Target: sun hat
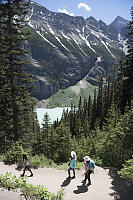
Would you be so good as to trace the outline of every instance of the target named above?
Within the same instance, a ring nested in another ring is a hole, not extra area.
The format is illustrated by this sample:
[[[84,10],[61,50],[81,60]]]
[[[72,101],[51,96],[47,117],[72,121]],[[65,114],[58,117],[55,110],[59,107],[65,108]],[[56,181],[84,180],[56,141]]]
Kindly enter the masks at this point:
[[[91,160],[89,156],[85,156],[84,159],[84,161],[90,161]]]
[[[76,154],[73,150],[71,153],[71,157],[73,158],[76,157]]]

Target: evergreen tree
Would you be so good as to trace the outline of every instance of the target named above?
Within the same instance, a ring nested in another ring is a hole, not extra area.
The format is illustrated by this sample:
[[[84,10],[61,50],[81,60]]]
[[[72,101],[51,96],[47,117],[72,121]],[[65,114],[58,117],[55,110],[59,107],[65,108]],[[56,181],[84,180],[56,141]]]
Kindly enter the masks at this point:
[[[62,121],[60,125],[55,131],[54,139],[55,145],[54,157],[55,161],[60,162],[65,162],[69,160],[72,144],[71,134],[70,133],[69,126],[67,125],[63,122]]]
[[[78,107],[77,113],[77,117],[81,117],[79,118],[82,119],[82,99],[80,95],[80,97]]]
[[[103,129],[98,137],[99,138],[97,141],[96,147],[97,151],[96,154],[103,160],[104,164],[113,166],[119,168],[121,167],[125,160],[130,159],[133,153],[133,146],[132,142],[133,138],[132,129],[133,129],[132,122],[132,111],[130,112],[128,112],[123,115],[121,115],[121,113],[116,107],[113,103],[108,113],[106,120],[106,124],[104,124]]]
[[[32,110],[33,104],[29,95],[28,90],[30,81],[30,77],[26,72],[26,67],[29,62],[25,59],[27,52],[24,48],[24,43],[29,35],[25,27],[26,22],[25,21],[25,17],[28,11],[29,1],[19,0],[2,0],[0,3],[0,28],[1,36],[2,40],[0,40],[0,53],[1,57],[0,82],[2,86],[0,90],[0,94],[2,94],[0,98],[0,113],[1,131],[4,136],[3,138],[6,138],[7,146],[9,142],[10,143],[20,140],[24,141],[23,140],[24,136],[25,135],[31,134],[33,120]]]
[[[92,113],[92,102],[90,94],[89,96],[87,105],[88,113],[87,111],[88,115],[88,121],[90,124],[90,121]]]
[[[126,106],[127,103],[128,106],[130,110],[131,108],[131,102],[133,99],[133,6],[131,9],[131,15],[132,19],[129,23],[127,27],[128,31],[127,39],[128,37],[127,43],[128,53],[126,57],[126,68],[125,66],[123,77],[124,75],[123,82],[123,99],[122,99],[124,103],[122,112],[124,113],[124,110]]]
[[[7,77],[8,67],[6,64],[7,61],[5,52],[6,44],[6,39],[5,32],[4,27],[5,29],[5,22],[4,24],[5,18],[5,6],[3,3],[3,1],[0,1],[0,62],[1,60],[0,65],[0,125],[1,123],[0,130],[0,137],[1,147],[2,151],[6,151],[6,147],[12,136],[10,132],[10,118],[11,116],[9,108],[11,103],[10,104],[11,99],[9,93],[10,90],[9,89],[8,84],[9,86],[9,81]],[[5,145],[5,149],[4,147]]]
[[[46,156],[47,157],[49,158],[50,156],[50,150],[51,140],[52,140],[50,132],[51,126],[51,124],[50,119],[48,114],[46,113],[44,116],[44,117],[41,130],[42,136],[42,150],[43,152]]]
[[[72,136],[76,135],[75,130],[75,123],[76,125],[75,118],[76,114],[75,113],[75,108],[70,107],[72,108],[71,109],[69,113],[69,122],[70,132],[72,135]]]
[[[104,122],[105,122],[108,111],[110,107],[110,79],[111,78],[107,77],[106,78],[104,85],[102,99],[102,109],[100,118],[100,122],[99,125],[101,129],[102,127]]]
[[[94,91],[94,97],[92,107],[92,113],[91,117],[90,126],[91,129],[95,129],[95,124],[97,116],[97,108],[96,95],[96,88]]]
[[[27,135],[26,132],[23,136],[23,148],[24,146],[26,150],[26,148],[29,149],[30,153],[32,152],[35,156],[36,152],[37,154],[41,154],[41,150],[40,146],[41,140],[41,132],[39,123],[37,118],[37,114],[34,107],[34,103],[33,106],[31,114],[31,117],[29,122],[28,129],[29,131]]]
[[[103,78],[100,78],[100,81],[97,95],[97,117],[100,118],[102,113],[103,101]]]

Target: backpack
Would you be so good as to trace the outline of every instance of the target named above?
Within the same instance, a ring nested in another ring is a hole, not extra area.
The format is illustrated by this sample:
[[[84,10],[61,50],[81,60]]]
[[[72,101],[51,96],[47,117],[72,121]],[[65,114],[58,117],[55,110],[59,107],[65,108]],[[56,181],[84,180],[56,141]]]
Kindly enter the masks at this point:
[[[91,166],[90,169],[93,170],[94,170],[95,166],[95,164],[93,160],[90,161]]]

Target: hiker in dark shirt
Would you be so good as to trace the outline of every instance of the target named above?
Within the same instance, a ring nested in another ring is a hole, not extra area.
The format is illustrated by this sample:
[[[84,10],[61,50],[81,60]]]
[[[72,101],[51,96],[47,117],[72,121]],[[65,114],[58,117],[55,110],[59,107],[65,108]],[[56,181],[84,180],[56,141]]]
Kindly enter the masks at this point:
[[[29,162],[26,154],[23,154],[23,158],[24,168],[23,174],[21,176],[22,178],[25,174],[26,168],[29,172],[30,170],[31,175],[29,176],[33,176],[33,174],[30,168]]]
[[[82,182],[86,184],[87,178],[88,180],[88,185],[92,185],[91,184],[90,174],[92,173],[95,166],[94,161],[90,159],[90,157],[89,156],[85,156],[84,158],[85,164],[85,178]]]

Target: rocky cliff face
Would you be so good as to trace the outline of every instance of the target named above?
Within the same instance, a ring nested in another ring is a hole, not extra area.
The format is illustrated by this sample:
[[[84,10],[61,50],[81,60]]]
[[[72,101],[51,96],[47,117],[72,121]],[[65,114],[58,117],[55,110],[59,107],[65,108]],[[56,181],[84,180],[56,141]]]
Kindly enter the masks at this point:
[[[37,87],[33,90],[32,95],[37,97],[39,99],[46,99],[56,92],[60,89],[63,89],[75,84],[86,76],[86,80],[93,84],[97,84],[97,76],[107,74],[120,57],[121,53],[121,45],[118,36],[118,31],[115,27],[110,25],[108,27],[102,20],[98,21],[92,17],[85,19],[82,17],[74,17],[61,13],[51,12],[42,6],[32,1],[29,13],[27,17],[28,23],[29,28],[31,32],[31,37],[28,42],[27,47],[30,51],[29,56],[31,60],[31,64],[28,68],[28,72],[32,73],[34,75],[36,82],[33,84]]]

